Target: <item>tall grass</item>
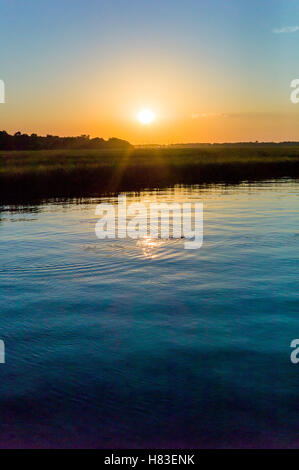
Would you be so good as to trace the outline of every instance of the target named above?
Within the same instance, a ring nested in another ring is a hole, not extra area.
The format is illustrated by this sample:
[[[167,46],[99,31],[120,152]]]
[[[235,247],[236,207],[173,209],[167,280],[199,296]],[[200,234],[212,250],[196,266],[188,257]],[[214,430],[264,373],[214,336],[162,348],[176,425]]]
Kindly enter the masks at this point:
[[[239,183],[245,180],[252,181],[268,178],[291,177],[299,177],[299,146],[282,146],[274,145],[230,146],[216,146],[200,148],[179,148],[112,150],[73,150],[0,152],[0,204],[18,203],[20,204],[43,199],[56,198],[87,197],[126,190],[139,190],[145,188],[160,188],[175,184],[230,183]]]

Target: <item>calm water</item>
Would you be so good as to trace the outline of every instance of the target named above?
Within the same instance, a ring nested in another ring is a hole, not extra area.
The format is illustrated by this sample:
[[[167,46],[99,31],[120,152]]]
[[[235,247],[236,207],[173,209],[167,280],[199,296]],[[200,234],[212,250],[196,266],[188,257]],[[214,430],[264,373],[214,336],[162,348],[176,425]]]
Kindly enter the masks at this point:
[[[98,199],[80,203],[52,203],[22,212],[3,209],[0,222],[1,242],[0,286],[1,290],[0,336],[6,343],[6,365],[0,365],[1,382],[0,393],[0,446],[5,447],[237,447],[295,447],[299,445],[298,428],[299,365],[290,363],[290,341],[299,337],[298,312],[299,182],[283,181],[227,188],[219,186],[209,189],[182,187],[160,192],[145,192],[140,195],[127,194],[128,201],[204,202],[204,246],[198,251],[183,250],[183,240],[149,241],[117,240],[100,241],[95,237],[94,228],[98,218],[94,213]]]

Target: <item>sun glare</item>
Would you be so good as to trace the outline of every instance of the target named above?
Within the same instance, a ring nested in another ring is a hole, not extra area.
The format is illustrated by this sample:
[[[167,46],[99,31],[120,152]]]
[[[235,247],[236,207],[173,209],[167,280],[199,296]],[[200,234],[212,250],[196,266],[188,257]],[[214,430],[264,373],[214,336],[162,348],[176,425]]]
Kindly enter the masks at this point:
[[[146,125],[150,124],[154,121],[156,117],[154,113],[149,109],[143,109],[138,113],[137,117],[138,121],[142,124]]]

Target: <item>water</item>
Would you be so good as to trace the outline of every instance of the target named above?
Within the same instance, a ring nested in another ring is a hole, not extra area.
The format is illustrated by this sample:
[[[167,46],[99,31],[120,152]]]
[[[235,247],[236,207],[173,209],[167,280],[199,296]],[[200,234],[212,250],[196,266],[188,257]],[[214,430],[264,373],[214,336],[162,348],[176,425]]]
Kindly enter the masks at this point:
[[[298,447],[298,404],[299,366],[290,362],[290,341],[299,336],[298,319],[298,258],[299,236],[298,220],[299,182],[287,180],[234,187],[216,186],[212,188],[178,187],[159,192],[127,194],[128,201],[204,202],[204,243],[201,250],[183,250],[184,240],[97,240],[93,229],[98,218],[94,213],[98,200],[48,204],[20,211],[4,208],[0,214],[1,254],[0,281],[1,295],[0,338],[4,339],[6,347],[6,364],[1,364],[0,406],[1,410],[0,447],[75,447],[122,448],[155,447],[188,448],[231,447]]]

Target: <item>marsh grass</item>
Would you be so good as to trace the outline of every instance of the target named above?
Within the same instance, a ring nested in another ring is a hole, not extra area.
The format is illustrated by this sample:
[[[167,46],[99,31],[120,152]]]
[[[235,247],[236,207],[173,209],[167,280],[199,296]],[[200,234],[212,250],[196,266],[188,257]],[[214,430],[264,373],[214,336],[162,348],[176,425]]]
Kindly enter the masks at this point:
[[[191,184],[220,183],[237,184],[243,181],[254,181],[262,179],[299,176],[299,145],[251,145],[210,146],[199,148],[172,148],[150,149],[108,150],[58,150],[36,151],[0,151],[0,204],[24,203],[52,198],[90,197],[127,190],[140,190],[146,188],[161,188],[175,184]]]

